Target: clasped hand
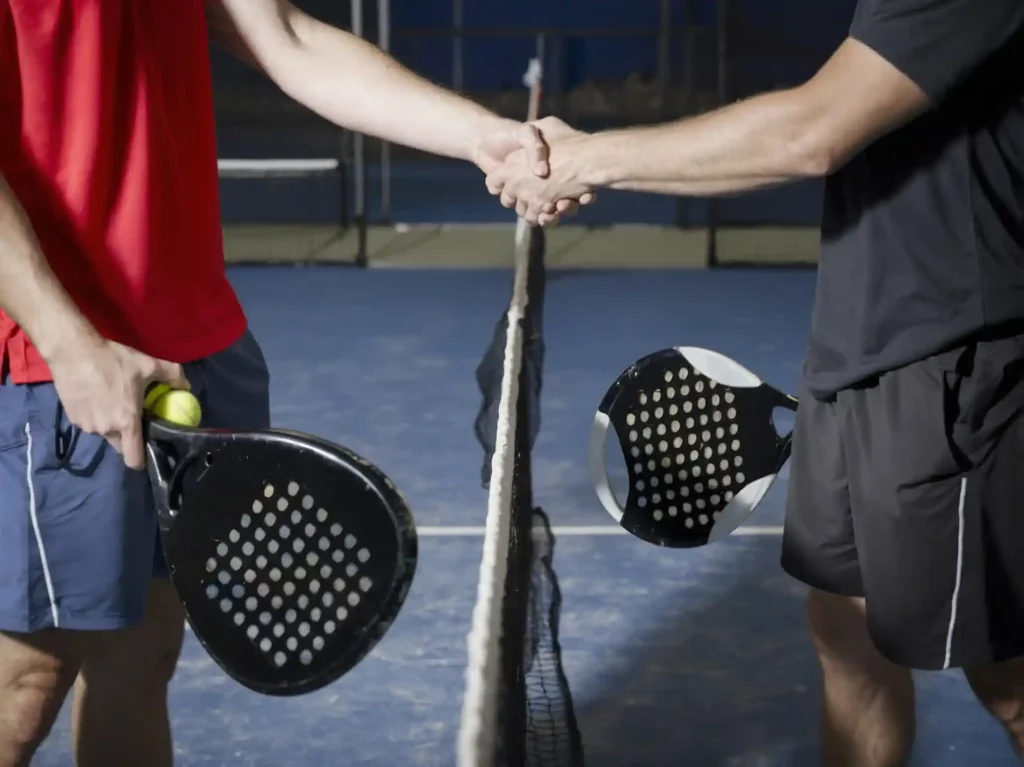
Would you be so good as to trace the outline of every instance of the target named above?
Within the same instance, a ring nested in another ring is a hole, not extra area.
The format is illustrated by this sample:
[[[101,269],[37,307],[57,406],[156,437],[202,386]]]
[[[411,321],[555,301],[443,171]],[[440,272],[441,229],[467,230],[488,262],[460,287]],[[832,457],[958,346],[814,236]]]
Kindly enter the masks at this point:
[[[517,214],[532,224],[548,225],[556,222],[564,216],[574,213],[578,206],[588,204],[595,199],[594,189],[580,179],[578,171],[568,159],[572,145],[586,135],[554,117],[548,117],[531,124],[529,128],[536,142],[521,141],[519,147],[505,154],[500,160],[483,167],[489,192],[499,197],[502,205],[516,210]]]

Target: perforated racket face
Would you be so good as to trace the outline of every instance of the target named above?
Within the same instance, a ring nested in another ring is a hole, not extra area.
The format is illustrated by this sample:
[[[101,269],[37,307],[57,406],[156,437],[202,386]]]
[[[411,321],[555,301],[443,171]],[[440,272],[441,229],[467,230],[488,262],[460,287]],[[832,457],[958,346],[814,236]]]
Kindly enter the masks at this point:
[[[723,355],[698,349],[669,349],[647,356],[626,370],[609,389],[595,419],[591,461],[602,502],[626,530],[642,539],[662,546],[697,547],[731,532],[745,520],[766,491],[788,455],[790,439],[778,436],[771,414],[777,405],[794,409],[796,401],[761,382],[754,375]],[[620,507],[606,484],[605,446],[610,426],[616,436],[627,465],[629,489],[625,505]]]
[[[255,440],[235,440],[199,452],[192,462],[200,471],[187,470],[180,512],[161,520],[164,546],[171,578],[183,601],[194,632],[212,656],[234,679],[259,692],[280,695],[306,693],[332,682],[360,661],[384,634],[402,606],[416,567],[417,543],[412,516],[392,483],[372,466],[350,454],[316,449],[297,451],[294,444]]]

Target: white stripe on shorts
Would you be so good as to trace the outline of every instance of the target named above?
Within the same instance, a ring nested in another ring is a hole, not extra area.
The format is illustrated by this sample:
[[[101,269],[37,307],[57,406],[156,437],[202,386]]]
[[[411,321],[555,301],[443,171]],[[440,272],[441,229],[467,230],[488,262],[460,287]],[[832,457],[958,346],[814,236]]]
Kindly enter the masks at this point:
[[[33,441],[30,424],[26,423],[25,428],[25,434],[27,439],[26,458],[26,479],[29,498],[29,513],[43,569],[45,582],[49,599],[54,628],[59,628],[59,614],[50,570],[38,520],[35,490],[33,478],[33,458],[32,453]]]
[[[953,640],[957,617],[959,593],[961,587],[964,550],[965,503],[967,484],[967,478],[963,476],[961,483],[958,507],[958,532],[956,578],[951,603],[950,618],[947,633],[944,664],[942,669],[949,669],[951,661]]]

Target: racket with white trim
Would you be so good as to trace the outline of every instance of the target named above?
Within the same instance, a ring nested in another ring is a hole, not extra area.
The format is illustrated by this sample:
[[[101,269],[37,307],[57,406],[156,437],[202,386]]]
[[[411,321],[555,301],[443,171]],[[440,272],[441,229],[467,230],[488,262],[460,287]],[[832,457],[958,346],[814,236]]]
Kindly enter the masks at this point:
[[[761,381],[755,374],[723,354],[696,347],[679,347],[658,351],[637,361],[619,376],[606,393],[596,413],[590,439],[589,462],[593,482],[602,505],[623,528],[640,539],[661,546],[682,548],[701,546],[729,535],[749,517],[790,455],[791,433],[780,436],[773,421],[773,410],[780,407],[795,412],[798,400]],[[609,432],[614,433],[626,463],[630,486],[624,505],[613,492],[607,466]]]
[[[266,695],[299,695],[320,689],[349,671],[379,642],[403,606],[417,564],[417,536],[412,514],[394,484],[375,466],[349,450],[316,437],[282,430],[242,431],[180,427],[161,420],[147,420],[147,469],[153,486],[168,571],[197,639],[227,674],[247,688]]]

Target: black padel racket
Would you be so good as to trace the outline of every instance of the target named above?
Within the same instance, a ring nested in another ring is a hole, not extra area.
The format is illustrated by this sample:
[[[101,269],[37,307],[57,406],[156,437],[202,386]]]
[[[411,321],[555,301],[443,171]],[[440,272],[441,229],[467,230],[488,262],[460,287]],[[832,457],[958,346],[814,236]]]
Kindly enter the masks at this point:
[[[258,693],[283,696],[309,693],[331,683],[355,666],[382,638],[403,605],[417,563],[417,538],[413,518],[399,491],[378,468],[348,450],[315,437],[281,430],[245,432],[176,426],[160,420],[147,420],[147,467],[153,485],[168,570],[194,632],[211,657],[235,680]]]
[[[648,542],[669,547],[697,547],[727,536],[746,520],[771,485],[790,452],[790,434],[779,435],[773,421],[773,410],[779,406],[795,412],[798,400],[766,384],[743,366],[719,353],[696,347],[679,347],[656,352],[635,362],[610,386],[596,414],[591,436],[589,461],[593,482],[602,505],[628,532]],[[626,462],[630,489],[623,506],[612,490],[606,460],[609,429],[614,431]]]

